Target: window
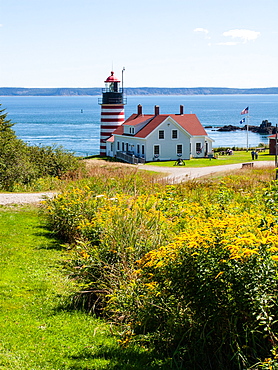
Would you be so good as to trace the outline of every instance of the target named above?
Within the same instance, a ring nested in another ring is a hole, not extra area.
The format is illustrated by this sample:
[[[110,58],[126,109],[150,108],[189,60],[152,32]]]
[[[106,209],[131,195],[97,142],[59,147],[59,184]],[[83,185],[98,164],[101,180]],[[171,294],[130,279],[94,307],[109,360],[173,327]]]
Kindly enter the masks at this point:
[[[159,153],[159,145],[154,145],[154,155],[157,155],[158,157]]]
[[[178,137],[178,131],[176,130],[172,130],[172,139],[177,139]]]
[[[138,143],[137,148],[137,153],[140,154],[140,145]]]
[[[146,154],[144,152],[144,145],[142,145],[142,155]]]
[[[203,144],[199,143],[196,143],[196,153],[199,154],[202,152],[202,148],[201,145]]]
[[[124,152],[124,142],[122,142],[122,152]]]
[[[159,131],[158,135],[159,139],[164,139],[164,130],[159,130]]]
[[[177,147],[177,155],[182,155],[182,144],[178,144]]]
[[[129,145],[130,144],[126,143],[126,152],[128,152],[128,149]]]
[[[117,141],[117,149],[119,152],[120,148],[120,143],[121,142]]]
[[[130,134],[134,134],[134,127],[130,127]]]

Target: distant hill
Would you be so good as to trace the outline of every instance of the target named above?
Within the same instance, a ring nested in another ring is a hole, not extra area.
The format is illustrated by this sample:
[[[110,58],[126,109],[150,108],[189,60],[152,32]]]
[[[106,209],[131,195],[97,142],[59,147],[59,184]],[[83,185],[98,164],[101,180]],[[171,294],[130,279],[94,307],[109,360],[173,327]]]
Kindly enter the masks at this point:
[[[229,88],[207,87],[185,88],[167,88],[145,87],[139,87],[137,88],[125,88],[126,95],[206,95],[241,94],[278,94],[278,87],[264,88],[255,88],[247,89]],[[101,95],[103,89],[99,88],[28,88],[0,87],[0,96],[94,96]]]
[[[97,95],[101,95],[101,88],[26,88],[4,87],[0,88],[0,96],[70,96]]]

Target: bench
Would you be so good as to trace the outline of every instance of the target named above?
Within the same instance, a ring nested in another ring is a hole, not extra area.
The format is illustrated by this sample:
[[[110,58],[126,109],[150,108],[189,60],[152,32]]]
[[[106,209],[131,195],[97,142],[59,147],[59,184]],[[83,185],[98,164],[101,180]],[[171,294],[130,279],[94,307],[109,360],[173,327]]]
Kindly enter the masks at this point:
[[[208,154],[208,156],[206,156],[210,159],[214,158],[214,155],[212,154]]]
[[[248,162],[250,163],[242,163],[242,168],[250,168],[254,166],[254,163],[252,162]]]

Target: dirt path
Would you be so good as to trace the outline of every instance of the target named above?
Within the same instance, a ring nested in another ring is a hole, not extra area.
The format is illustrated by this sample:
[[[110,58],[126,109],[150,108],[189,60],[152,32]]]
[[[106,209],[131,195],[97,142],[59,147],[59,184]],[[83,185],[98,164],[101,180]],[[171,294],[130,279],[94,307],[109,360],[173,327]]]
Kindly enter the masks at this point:
[[[168,174],[165,178],[176,183],[200,177],[205,176],[219,172],[229,172],[229,171],[242,168],[242,162],[237,164],[233,164],[216,166],[206,167],[193,168],[179,167],[163,167],[148,165],[138,165],[138,169],[160,172]],[[253,162],[255,167],[274,167],[274,161],[259,161],[257,162]]]
[[[218,166],[204,167],[197,168],[175,167],[163,167],[148,165],[138,165],[138,169],[158,172],[165,173],[165,178],[173,183],[177,183],[185,181],[191,179],[197,178],[220,172],[229,172],[229,171],[242,168],[242,164],[240,163],[238,164],[222,165]],[[38,203],[46,198],[51,198],[56,194],[53,192],[42,192],[40,193],[0,193],[0,205],[17,204]],[[274,161],[259,161],[254,163],[255,167],[274,167]]]
[[[39,193],[0,193],[0,205],[17,204],[38,203],[43,200],[50,197],[53,197],[55,193],[51,192],[43,192]]]

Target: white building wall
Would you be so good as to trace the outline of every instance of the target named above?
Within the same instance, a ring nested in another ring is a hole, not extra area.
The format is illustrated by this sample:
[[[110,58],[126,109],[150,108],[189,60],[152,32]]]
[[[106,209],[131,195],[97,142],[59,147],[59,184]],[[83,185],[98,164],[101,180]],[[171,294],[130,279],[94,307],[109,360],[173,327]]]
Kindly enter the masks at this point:
[[[115,135],[114,142],[113,150],[113,154],[115,155],[117,151],[125,152],[129,152],[135,155],[136,156],[143,157],[143,155],[142,150],[145,155],[145,148],[146,147],[145,142],[146,140],[141,138],[137,138],[132,136],[127,136],[123,135],[123,136],[119,135]],[[142,146],[144,146],[144,147],[143,151]],[[139,144],[139,149],[138,147]]]
[[[158,127],[148,136],[147,141],[146,160],[151,161],[159,159],[160,160],[175,160],[179,158],[177,154],[177,145],[182,145],[182,152],[180,157],[184,159],[190,159],[190,135],[186,132],[169,117]],[[159,146],[159,155],[156,159],[154,153],[154,148],[155,144]],[[164,139],[159,138],[159,131],[164,131]],[[172,134],[173,130],[177,131],[177,138],[172,138]]]
[[[212,152],[212,140],[206,136],[195,136],[191,137],[191,156],[195,158],[201,158],[206,156],[207,154]],[[198,149],[201,148],[201,151],[196,149]]]
[[[114,157],[114,152],[113,147],[114,149],[114,143],[112,142],[106,142],[106,156],[110,157]]]

